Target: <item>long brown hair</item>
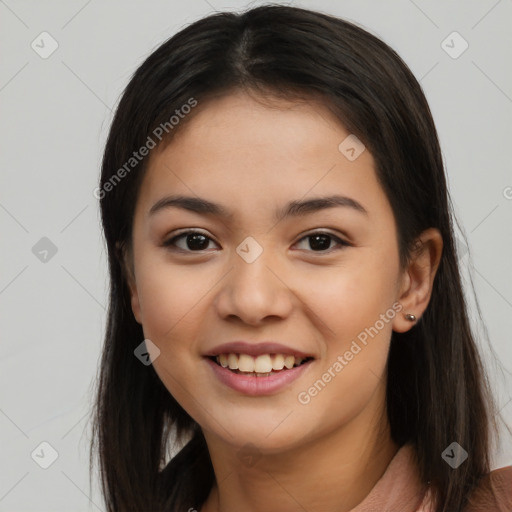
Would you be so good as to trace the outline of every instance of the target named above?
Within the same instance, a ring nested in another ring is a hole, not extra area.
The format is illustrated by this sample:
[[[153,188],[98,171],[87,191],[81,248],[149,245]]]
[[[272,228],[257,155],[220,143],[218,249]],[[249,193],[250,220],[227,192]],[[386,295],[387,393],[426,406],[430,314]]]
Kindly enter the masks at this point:
[[[428,227],[438,228],[443,238],[443,252],[428,307],[415,327],[404,333],[392,333],[387,372],[387,408],[392,438],[400,445],[410,441],[415,448],[422,481],[430,481],[438,503],[436,512],[461,511],[471,490],[490,469],[491,425],[497,433],[494,402],[477,348],[462,287],[452,219],[453,214],[436,129],[422,89],[404,62],[389,46],[360,27],[331,15],[293,7],[265,5],[240,13],[216,13],[188,25],[153,52],[134,73],[119,102],[105,148],[98,191],[110,273],[110,295],[107,323],[94,414],[94,437],[90,448],[98,453],[103,493],[108,511],[178,510],[199,509],[209,493],[215,478],[205,441],[199,426],[170,395],[151,366],[142,365],[133,352],[144,338],[142,328],[133,318],[128,287],[121,262],[123,248],[130,247],[134,209],[148,158],[126,168],[134,151],[146,144],[156,129],[193,98],[199,107],[209,98],[242,89],[276,97],[320,99],[370,150],[376,162],[378,179],[389,200],[395,216],[402,269],[408,263],[416,237]],[[455,440],[471,455],[454,471],[440,454]],[[190,442],[169,462],[169,443],[175,439]],[[180,123],[164,131],[166,141],[194,116],[194,109]]]

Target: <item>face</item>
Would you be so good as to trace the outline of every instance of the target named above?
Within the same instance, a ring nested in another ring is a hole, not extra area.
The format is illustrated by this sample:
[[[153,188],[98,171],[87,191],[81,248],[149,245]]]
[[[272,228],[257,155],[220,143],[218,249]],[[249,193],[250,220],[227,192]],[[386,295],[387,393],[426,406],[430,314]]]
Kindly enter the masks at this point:
[[[376,178],[374,159],[367,149],[351,144],[346,130],[322,105],[290,103],[278,100],[270,107],[238,92],[210,102],[173,139],[167,147],[153,151],[136,206],[133,229],[133,254],[132,309],[146,336],[161,352],[152,363],[165,387],[211,438],[238,448],[250,442],[269,454],[296,447],[347,427],[358,417],[372,418],[384,408],[386,360],[393,326],[399,316],[401,279],[396,230],[392,209]],[[214,203],[221,208],[198,208],[196,203],[170,204],[171,196],[185,196]],[[304,202],[335,196],[345,198],[326,207],[318,202],[288,210],[289,202]]]

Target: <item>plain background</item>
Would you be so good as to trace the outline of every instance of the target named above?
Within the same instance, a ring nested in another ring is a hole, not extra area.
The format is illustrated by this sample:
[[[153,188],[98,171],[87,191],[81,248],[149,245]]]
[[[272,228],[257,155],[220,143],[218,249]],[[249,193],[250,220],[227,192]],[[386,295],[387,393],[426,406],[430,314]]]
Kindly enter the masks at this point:
[[[95,196],[102,151],[114,107],[131,74],[151,51],[186,24],[217,10],[238,10],[261,2],[212,0],[168,1],[30,1],[0,0],[0,120],[1,156],[0,220],[2,239],[0,278],[0,320],[2,328],[0,420],[1,446],[0,510],[9,512],[104,510],[96,481],[90,490],[88,480],[89,407],[103,338],[108,288],[107,267]],[[512,96],[512,0],[455,0],[333,1],[295,1],[293,5],[322,10],[360,24],[392,46],[401,55],[423,86],[437,125],[447,169],[450,190],[457,216],[467,237],[469,254],[461,236],[463,271],[472,276],[492,346],[507,371],[512,371],[512,269],[512,175],[510,163]],[[509,426],[512,422],[512,393],[509,384],[491,367],[501,409]],[[494,467],[512,463],[512,451],[509,435],[496,457]],[[39,35],[46,30],[58,44],[57,50],[44,60],[30,45],[51,49],[51,39]],[[48,442],[59,456],[47,470],[35,463],[34,451],[49,462],[52,450],[41,442]],[[466,44],[470,45],[459,57],[453,58]],[[491,353],[486,341],[482,350]],[[468,301],[473,305],[470,287]]]

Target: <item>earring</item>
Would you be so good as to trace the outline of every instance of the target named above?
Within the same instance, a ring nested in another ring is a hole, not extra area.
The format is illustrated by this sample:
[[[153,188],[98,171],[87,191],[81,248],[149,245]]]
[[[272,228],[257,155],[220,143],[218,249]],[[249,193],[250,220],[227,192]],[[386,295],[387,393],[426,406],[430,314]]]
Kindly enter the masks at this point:
[[[405,320],[406,319],[410,321],[416,321],[416,316],[414,314],[404,313]]]

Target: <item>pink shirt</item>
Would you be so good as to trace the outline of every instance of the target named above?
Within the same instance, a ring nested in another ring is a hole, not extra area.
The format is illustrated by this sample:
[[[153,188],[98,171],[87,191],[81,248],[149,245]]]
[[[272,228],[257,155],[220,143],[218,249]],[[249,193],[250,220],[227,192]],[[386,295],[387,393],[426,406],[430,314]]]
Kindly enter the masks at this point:
[[[418,470],[414,458],[414,448],[410,443],[400,447],[384,473],[364,500],[350,512],[433,512],[434,510],[431,500],[429,486],[420,482]],[[483,480],[472,496],[469,503],[464,512],[512,512],[512,465],[492,471]]]

